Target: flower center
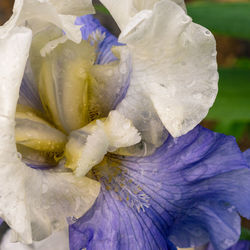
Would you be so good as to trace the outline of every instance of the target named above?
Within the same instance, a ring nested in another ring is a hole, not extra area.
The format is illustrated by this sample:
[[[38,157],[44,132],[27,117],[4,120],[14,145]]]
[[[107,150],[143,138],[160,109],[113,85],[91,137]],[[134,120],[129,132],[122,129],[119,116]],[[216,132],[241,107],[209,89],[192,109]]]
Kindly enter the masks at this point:
[[[92,168],[92,169],[87,176],[98,181],[102,183],[104,188],[107,190],[113,190],[115,194],[116,199],[127,203],[127,205],[133,208],[136,208],[138,212],[143,211],[150,206],[149,202],[150,198],[147,194],[145,194],[140,186],[136,184],[133,180],[128,174],[126,170],[123,166],[121,159],[111,154],[107,154],[101,163]]]
[[[16,115],[16,141],[19,151],[22,155],[24,161],[38,161],[37,165],[50,166],[55,166],[63,158],[65,158],[64,166],[71,169],[79,176],[84,176],[90,171],[92,167],[100,163],[107,152],[112,152],[121,147],[127,147],[135,144],[140,141],[140,137],[130,121],[115,111],[104,112],[100,105],[100,99],[106,101],[102,92],[103,86],[100,87],[92,73],[93,68],[101,65],[94,65],[96,58],[96,49],[87,41],[83,41],[79,44],[76,44],[71,41],[67,41],[60,44],[43,58],[40,54],[42,45],[48,43],[49,40],[55,39],[57,34],[52,32],[51,34],[41,32],[34,38],[32,43],[30,60],[35,81],[38,86],[38,91],[43,108],[42,112],[26,107],[19,106]]]

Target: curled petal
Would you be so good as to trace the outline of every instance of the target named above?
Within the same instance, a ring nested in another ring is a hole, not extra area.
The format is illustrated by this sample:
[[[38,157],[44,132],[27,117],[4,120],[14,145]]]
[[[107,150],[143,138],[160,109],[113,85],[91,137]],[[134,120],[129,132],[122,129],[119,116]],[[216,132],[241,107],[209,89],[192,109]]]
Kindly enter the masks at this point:
[[[0,190],[1,199],[0,206],[0,215],[13,230],[15,239],[30,245],[33,240],[40,240],[49,236],[54,231],[62,229],[67,226],[67,217],[74,216],[79,217],[91,207],[99,192],[99,184],[96,182],[87,178],[76,178],[70,173],[55,173],[48,171],[40,171],[29,168],[21,162],[16,151],[14,136],[14,123],[5,117],[1,117],[1,132],[2,134],[0,146],[0,173],[2,180]]]
[[[68,244],[69,246],[68,237],[68,230],[57,232],[51,235],[51,236],[44,240],[37,242],[35,242],[31,245],[26,245],[22,243],[18,242],[12,242],[11,239],[11,232],[10,230],[5,233],[5,234],[1,242],[0,247],[1,249],[8,250],[45,250],[54,249],[67,250],[69,249]]]
[[[14,239],[27,243],[31,243],[33,239],[40,240],[50,235],[53,230],[60,230],[67,225],[67,217],[72,216],[79,217],[91,207],[99,192],[99,184],[96,182],[87,178],[76,178],[70,173],[58,173],[38,171],[27,167],[21,160],[16,150],[15,137],[15,123],[14,121],[19,89],[27,58],[31,40],[31,30],[24,28],[14,28],[5,39],[0,40],[0,52],[1,58],[6,58],[7,61],[1,60],[0,65],[0,123],[1,127],[0,154],[0,173],[2,180],[0,184],[0,215],[12,229]]]
[[[111,111],[109,115],[106,119],[97,120],[78,130],[72,132],[69,140],[66,146],[65,150],[66,150],[65,154],[67,159],[67,166],[75,171],[77,176],[83,176],[87,174],[92,167],[100,163],[107,152],[112,152],[121,147],[127,147],[138,143],[141,139],[140,135],[139,135],[137,130],[129,120],[124,117],[116,111]]]
[[[76,17],[75,15],[81,15],[85,14],[94,13],[94,9],[90,0],[86,0],[82,1],[78,0],[69,1],[65,0],[60,1],[52,0],[45,1],[33,0],[16,0],[14,6],[13,10],[13,14],[9,21],[4,24],[0,29],[0,38],[4,38],[15,26],[25,25],[25,21],[32,29],[35,34],[46,27],[51,24],[55,25],[64,31],[69,39],[77,43],[81,42],[81,35],[80,28],[74,25]]]
[[[101,1],[106,7],[110,12],[113,18],[114,18],[118,25],[121,30],[123,30],[126,26],[132,17],[138,13],[139,12],[145,9],[152,9],[152,8],[156,2],[159,2],[159,0],[146,0],[142,1],[138,0],[132,0],[122,1],[117,4],[116,0],[101,0]],[[185,5],[184,0],[171,0],[174,2],[178,4],[185,10]]]
[[[126,97],[118,108],[121,113],[126,113],[126,110],[131,109],[132,95],[134,100],[133,105],[135,111],[140,110],[141,99],[149,99],[162,122],[172,136],[177,137],[186,133],[197,125],[206,115],[213,103],[217,93],[217,89],[218,75],[217,70],[215,41],[213,35],[207,30],[199,25],[192,23],[191,18],[187,16],[184,10],[174,2],[169,0],[161,0],[155,2],[151,9],[144,9],[133,16],[122,30],[119,41],[126,43],[132,55],[132,65],[133,71],[130,83],[130,89]],[[127,112],[130,117],[132,116],[131,112]],[[133,123],[137,123],[132,119]]]
[[[239,240],[238,242],[226,250],[245,250],[250,249],[250,241],[246,240]],[[213,244],[209,244],[208,246],[201,250],[215,250],[215,248],[211,245]],[[196,249],[194,250],[198,250],[200,249]]]
[[[93,207],[78,221],[70,226],[70,245],[72,250],[84,248],[91,249],[175,249],[172,243],[179,247],[199,246],[211,241],[217,249],[225,249],[237,242],[240,232],[240,218],[238,213],[249,218],[250,214],[249,183],[250,173],[245,160],[233,138],[220,134],[214,133],[199,126],[186,135],[175,139],[169,136],[165,143],[151,156],[143,157],[123,157],[112,155],[107,156],[110,162],[93,170],[102,184],[101,192]],[[113,170],[116,174],[109,175],[109,168]]]
[[[19,90],[25,67],[31,42],[32,36],[32,31],[26,28],[16,28],[4,39],[0,39],[0,55],[2,59],[0,62],[0,116],[10,117],[13,121],[14,119],[16,109],[16,105],[18,98],[19,94]]]
[[[90,40],[93,44],[97,45],[97,54],[98,52],[97,58],[95,63],[98,64],[105,64],[117,60],[117,59],[112,52],[111,49],[114,46],[121,46],[122,44],[118,42],[118,38],[113,35],[104,27],[100,24],[99,20],[93,17],[93,15],[86,15],[84,16],[78,17],[76,21],[76,25],[82,25],[81,31],[82,33],[82,38],[85,40]]]

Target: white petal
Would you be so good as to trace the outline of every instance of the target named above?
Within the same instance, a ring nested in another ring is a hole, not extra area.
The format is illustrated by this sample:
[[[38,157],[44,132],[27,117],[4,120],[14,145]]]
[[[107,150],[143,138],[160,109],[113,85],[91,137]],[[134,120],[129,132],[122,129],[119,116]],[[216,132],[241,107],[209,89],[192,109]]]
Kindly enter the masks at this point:
[[[123,31],[123,30],[129,22],[131,18],[139,12],[143,10],[145,10],[152,9],[155,3],[160,1],[158,0],[127,0],[119,1],[119,5],[116,0],[100,0],[106,7],[109,11],[121,30]],[[185,6],[184,0],[173,0],[171,1],[175,2],[180,5],[184,9],[186,9]]]
[[[167,130],[175,137],[186,133],[198,124],[206,115],[213,103],[217,93],[217,89],[218,75],[217,70],[215,41],[213,35],[207,30],[201,26],[191,22],[191,18],[186,15],[182,8],[169,0],[161,0],[156,3],[152,10],[142,11],[135,15],[121,34],[120,40],[126,43],[130,50],[132,55],[133,65],[133,72],[130,87],[138,92],[142,92],[144,96],[149,98],[152,102],[155,109]],[[126,109],[126,103],[130,102],[131,97],[128,94],[121,105],[123,109]]]
[[[10,117],[14,120],[15,113],[16,109],[16,105],[18,98],[19,94],[19,90],[25,67],[31,42],[32,36],[32,31],[26,28],[14,28],[10,34],[4,39],[0,39],[0,95],[0,115],[3,116]]]
[[[110,63],[101,65],[95,64],[91,69],[91,74],[96,81],[91,83],[88,88],[89,88],[89,111],[93,114],[91,118],[95,118],[94,119],[108,116],[110,110],[115,109],[117,105],[126,93],[127,89],[129,85],[131,70],[131,60],[129,51],[126,46],[120,46],[118,47],[114,47],[112,50],[115,55],[119,60],[114,61]],[[95,113],[97,113],[99,117],[95,117]]]
[[[32,243],[32,238],[39,240],[45,238],[54,230],[59,230],[68,225],[67,224],[66,218],[70,216],[79,217],[91,207],[97,197],[99,190],[99,184],[87,178],[76,178],[70,173],[63,173],[43,172],[29,168],[19,160],[15,144],[15,124],[14,119],[20,84],[22,78],[31,40],[31,31],[26,28],[14,28],[5,39],[0,40],[0,56],[2,59],[0,62],[0,159],[0,174],[1,178],[0,189],[0,217],[3,218],[16,234],[16,239],[26,243]]]
[[[143,92],[139,84],[132,84],[130,77],[134,75],[133,74],[131,55],[126,45],[113,48],[113,51],[118,60],[109,64],[100,65],[96,65],[91,69],[91,73],[97,81],[97,87],[93,83],[90,87],[90,102],[93,107],[101,113],[101,117],[106,116],[110,110],[116,108],[123,116],[127,117],[140,132],[142,139],[141,145],[129,148],[129,154],[142,155],[151,154],[155,148],[161,145],[165,140],[167,135],[166,131],[151,102]],[[127,147],[126,152],[119,150],[119,153],[124,154],[128,154],[128,149]],[[126,94],[126,97],[124,101],[120,103],[120,102]]]
[[[124,117],[116,111],[111,111],[107,119],[105,120],[97,120],[82,128],[71,133],[69,141],[66,145],[66,152],[65,154],[68,162],[66,166],[74,170],[77,176],[84,176],[90,171],[92,167],[100,163],[107,152],[112,152],[121,147],[127,147],[136,144],[140,142],[141,138],[137,130],[129,120]]]
[[[0,249],[3,250],[48,250],[52,249],[69,250],[69,241],[68,230],[65,230],[54,233],[49,237],[44,240],[37,242],[35,242],[31,245],[26,245],[22,243],[18,242],[12,242],[11,239],[11,230],[10,230],[5,233],[3,238],[1,242]]]
[[[53,231],[57,231],[63,229],[68,225],[67,218],[73,216],[77,218],[83,215],[93,204],[99,192],[99,183],[87,178],[76,178],[70,173],[55,173],[48,171],[40,171],[29,168],[18,159],[13,137],[14,129],[14,124],[11,125],[7,119],[1,117],[1,131],[5,137],[1,141],[0,148],[1,152],[0,155],[1,159],[0,164],[0,174],[2,181],[0,185],[0,193],[1,197],[0,204],[0,215],[14,231],[16,235],[16,240],[29,244],[34,240],[40,240],[49,236]]]
[[[48,26],[51,23],[63,30],[68,38],[69,39],[77,43],[81,42],[81,37],[80,26],[74,25],[76,19],[76,15],[81,15],[94,13],[94,9],[92,5],[90,0],[81,1],[79,0],[75,0],[71,1],[67,0],[62,0],[58,1],[54,0],[16,0],[14,6],[13,10],[13,14],[9,21],[4,24],[0,29],[0,38],[4,38],[15,26],[23,25],[27,23],[32,29],[34,33],[36,33]]]

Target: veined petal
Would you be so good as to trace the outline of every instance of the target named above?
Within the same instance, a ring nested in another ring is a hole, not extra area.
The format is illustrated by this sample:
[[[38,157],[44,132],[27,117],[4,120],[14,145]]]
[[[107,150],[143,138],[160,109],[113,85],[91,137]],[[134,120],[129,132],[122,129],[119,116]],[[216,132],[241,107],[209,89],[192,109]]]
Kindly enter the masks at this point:
[[[65,148],[65,155],[67,160],[66,167],[70,168],[75,171],[77,176],[84,176],[90,171],[92,167],[100,163],[107,152],[112,152],[121,147],[127,147],[136,144],[140,142],[141,138],[137,130],[130,121],[121,115],[116,111],[111,111],[109,115],[106,119],[97,120],[78,130],[71,133],[69,140]]]
[[[238,242],[226,250],[245,250],[250,249],[250,241],[246,240],[239,240]],[[209,244],[207,247],[203,247],[205,248],[201,250],[215,250],[215,248],[211,245],[213,244]],[[200,249],[196,249],[194,250],[198,250]]]
[[[249,149],[247,150],[242,154],[245,156],[245,157],[249,166],[250,169],[250,149]]]
[[[121,113],[125,113],[130,107],[132,100],[131,96],[135,97],[133,106],[136,111],[141,109],[141,99],[148,99],[153,106],[155,111],[168,131],[169,131],[174,138],[186,133],[197,125],[206,115],[213,103],[217,93],[217,89],[218,75],[217,70],[215,41],[213,35],[206,29],[196,24],[192,23],[191,18],[187,16],[184,10],[174,2],[169,0],[160,0],[155,2],[151,9],[144,9],[133,16],[122,30],[119,41],[126,43],[132,55],[132,65],[133,71],[130,83],[130,88],[126,97],[118,108]],[[135,125],[136,121],[132,119]]]
[[[91,75],[95,78],[96,82],[95,82],[89,86],[89,90],[91,94],[89,97],[89,109],[93,120],[98,118],[107,116],[110,111],[115,109],[125,96],[129,87],[131,72],[132,69],[131,66],[130,54],[126,47],[121,46],[113,48],[113,52],[117,57],[119,59],[110,63],[101,65],[97,64],[91,68]]]
[[[156,2],[159,2],[159,0],[130,0],[122,1],[117,4],[116,0],[100,0],[106,7],[110,12],[113,18],[114,18],[118,25],[121,30],[123,30],[129,22],[131,18],[139,12],[146,9],[152,9],[152,8]],[[184,9],[185,9],[185,5],[184,0],[173,0],[171,1],[175,2],[180,5]]]
[[[15,239],[27,243],[31,243],[33,239],[40,240],[50,235],[53,230],[59,230],[67,226],[67,217],[72,216],[79,217],[91,207],[97,197],[99,190],[99,184],[96,182],[87,178],[76,178],[70,173],[58,173],[37,171],[28,167],[22,163],[17,153],[15,143],[15,123],[14,121],[18,97],[19,89],[27,58],[32,35],[30,29],[24,28],[14,28],[6,38],[0,40],[0,56],[6,60],[1,60],[0,65],[0,129],[1,133],[0,148],[0,175],[2,180],[0,184],[0,216],[12,229],[14,233]]]
[[[55,25],[65,32],[66,36],[71,40],[77,43],[81,42],[81,35],[80,28],[74,25],[76,17],[75,15],[82,15],[87,14],[94,13],[94,9],[90,0],[83,0],[85,1],[75,0],[71,1],[65,0],[58,1],[54,0],[16,0],[14,6],[13,10],[13,14],[9,21],[4,24],[0,29],[0,38],[4,38],[15,26],[25,25],[23,24],[28,21],[28,25],[32,28],[34,34],[38,32],[51,24]]]
[[[95,59],[95,49],[87,41],[83,41],[79,44],[76,44],[71,41],[67,41],[63,44],[58,45],[52,52],[44,57],[40,56],[39,52],[42,44],[51,39],[57,36],[57,32],[51,29],[51,33],[44,32],[39,33],[33,40],[31,52],[31,62],[33,71],[36,76],[36,80],[39,86],[39,94],[45,110],[48,115],[53,121],[58,128],[67,133],[74,129],[78,129],[85,125],[89,122],[88,109],[88,96],[90,85],[95,84],[95,80],[90,73],[90,69],[94,63]]]
[[[117,37],[116,37],[110,33],[107,29],[100,24],[99,20],[93,17],[93,15],[86,15],[84,16],[78,17],[76,21],[76,25],[82,25],[81,31],[82,33],[82,38],[85,40],[89,40],[97,45],[97,56],[95,64],[106,64],[111,62],[117,60],[117,59],[112,52],[111,49],[114,46],[120,46],[124,44],[119,43]]]
[[[16,108],[16,104],[18,99],[20,86],[24,71],[27,59],[32,37],[32,31],[26,28],[16,28],[4,39],[0,39],[0,55],[2,59],[0,62],[0,116],[10,117],[13,121],[14,119]]]
[[[249,206],[250,202],[249,193],[249,185],[250,171],[247,166],[246,162],[233,138],[220,134],[215,133],[198,126],[186,135],[176,139],[169,137],[165,143],[152,155],[147,157],[121,157],[109,154],[106,166],[100,164],[97,169],[93,169],[93,173],[102,183],[101,193],[93,207],[80,219],[74,224],[70,226],[70,245],[72,250],[84,248],[91,249],[175,249],[170,240],[178,247],[200,246],[210,241],[219,249],[226,249],[238,240],[240,232],[240,219],[238,212],[247,217],[250,216]],[[116,169],[117,174],[109,175],[108,167]]]

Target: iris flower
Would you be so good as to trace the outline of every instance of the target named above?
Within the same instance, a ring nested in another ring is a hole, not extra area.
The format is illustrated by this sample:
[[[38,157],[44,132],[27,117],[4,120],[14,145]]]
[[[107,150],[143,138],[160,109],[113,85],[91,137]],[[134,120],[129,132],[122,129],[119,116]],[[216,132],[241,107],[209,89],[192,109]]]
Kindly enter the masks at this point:
[[[27,244],[44,239],[69,226],[69,244],[71,250],[88,249],[175,249],[179,247],[201,246],[210,241],[218,249],[225,249],[237,242],[240,232],[240,215],[250,218],[250,173],[247,159],[240,151],[233,137],[215,133],[197,125],[204,118],[215,99],[218,79],[215,42],[213,35],[206,28],[194,23],[186,13],[184,0],[129,0],[117,2],[117,0],[102,0],[121,29],[121,33],[118,39],[109,33],[91,14],[94,10],[90,0],[16,0],[11,19],[0,28],[0,124],[1,128],[0,153],[0,217],[11,227],[11,240]],[[51,242],[48,249],[57,249]]]

